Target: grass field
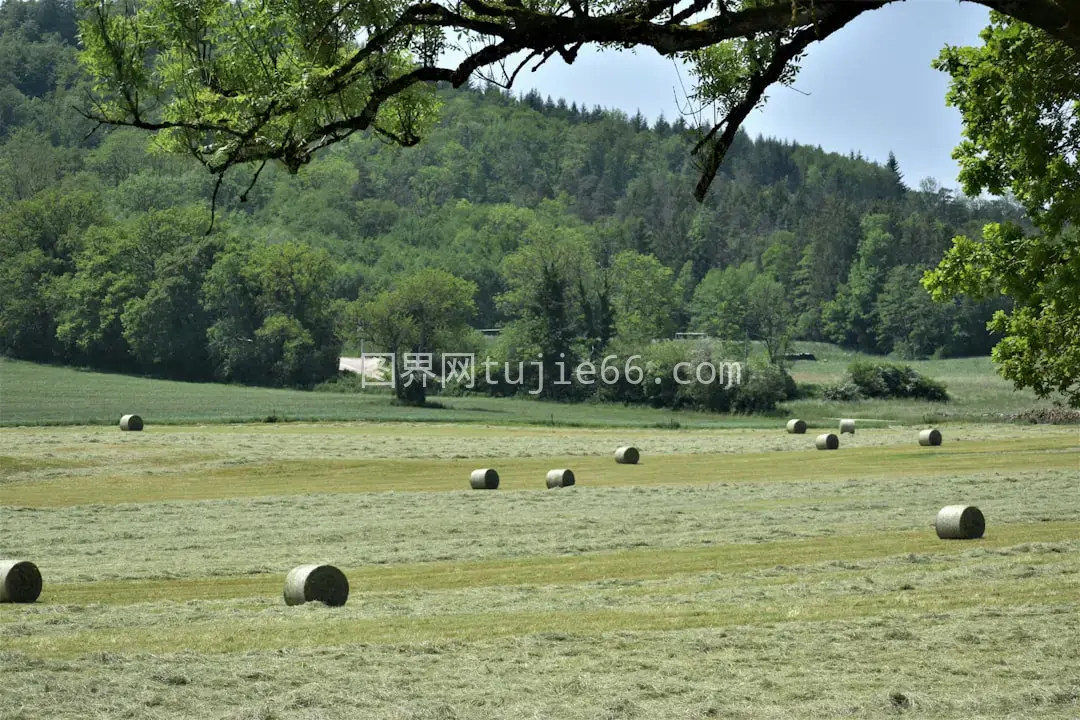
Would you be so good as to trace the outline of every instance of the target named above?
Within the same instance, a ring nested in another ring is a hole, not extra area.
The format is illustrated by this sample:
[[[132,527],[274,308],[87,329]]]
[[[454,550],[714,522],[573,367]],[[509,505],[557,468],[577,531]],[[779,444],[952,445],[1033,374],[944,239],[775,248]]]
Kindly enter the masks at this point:
[[[668,411],[599,403],[565,404],[518,399],[468,398],[436,398],[443,408],[415,408],[393,405],[386,393],[328,393],[175,382],[99,373],[0,359],[0,426],[27,425],[115,425],[122,413],[136,412],[152,424],[264,421],[268,418],[291,421],[377,421],[554,425],[589,427],[771,428],[776,426],[776,418]],[[856,417],[865,422],[915,424],[967,421],[998,423],[1014,413],[1051,404],[1037,399],[1029,392],[1015,392],[1011,385],[996,375],[989,358],[911,362],[921,373],[946,382],[953,400],[947,404],[918,401],[866,401],[850,403],[803,400],[787,403],[775,415],[802,417],[813,427],[834,427],[838,417]],[[824,344],[802,343],[795,349],[816,353],[818,362],[795,362],[791,372],[798,382],[822,385],[839,382],[854,355]]]
[[[854,403],[840,403],[817,400],[802,400],[789,403],[784,407],[795,416],[811,418],[833,418],[846,412],[855,417],[884,418],[894,421],[915,423],[924,422],[939,423],[954,420],[985,422],[1000,421],[1015,413],[1034,408],[1052,406],[1051,400],[1038,400],[1031,392],[1014,390],[1013,385],[999,377],[990,358],[961,358],[957,359],[918,361],[903,361],[923,375],[944,382],[947,386],[952,401],[942,404],[917,401],[871,400]],[[820,343],[796,343],[799,352],[814,352],[819,360],[815,362],[795,362],[792,369],[792,376],[799,383],[822,385],[835,384],[844,379],[848,365],[855,359],[879,359],[840,350],[833,346]]]
[[[1080,444],[1076,428],[950,422],[941,448],[918,447],[913,427],[861,428],[832,453],[811,450],[813,437],[761,429],[500,426],[430,422],[149,425],[143,433],[123,433],[114,427],[12,427],[0,429],[0,557],[30,557],[42,568],[47,587],[35,606],[0,605],[0,718],[456,719],[491,718],[639,719],[644,718],[1004,717],[1075,718],[1080,712]],[[303,562],[332,562],[348,573],[352,593],[346,607],[285,606],[280,597],[285,571]],[[938,508],[956,502],[976,503],[988,517],[988,533],[978,541],[940,541],[931,527]],[[485,465],[499,469],[503,483],[497,492],[467,491],[468,471]],[[574,468],[579,486],[543,490],[544,470]],[[612,450],[629,442],[643,449],[640,466],[615,465]]]
[[[273,417],[283,421],[381,421],[612,426],[641,426],[676,423],[700,427],[742,426],[747,427],[774,425],[774,420],[746,417],[737,418],[688,412],[673,412],[605,404],[562,404],[519,399],[465,398],[438,398],[445,408],[416,408],[392,405],[388,393],[330,393],[165,381],[47,366],[0,359],[0,426],[53,424],[58,425],[116,424],[122,414],[135,411],[148,422],[158,424],[182,424],[196,422],[251,422]]]

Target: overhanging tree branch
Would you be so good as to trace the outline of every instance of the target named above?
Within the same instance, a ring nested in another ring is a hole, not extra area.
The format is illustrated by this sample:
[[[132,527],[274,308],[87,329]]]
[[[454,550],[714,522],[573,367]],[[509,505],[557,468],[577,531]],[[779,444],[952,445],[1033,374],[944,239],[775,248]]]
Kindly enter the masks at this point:
[[[169,132],[216,175],[236,164],[280,160],[294,172],[322,148],[362,131],[372,131],[400,145],[415,145],[420,139],[413,85],[445,82],[460,88],[475,72],[523,53],[526,60],[506,77],[508,88],[531,58],[543,62],[557,54],[571,64],[584,44],[626,48],[649,47],[668,57],[697,51],[739,38],[752,42],[771,36],[788,38],[769,56],[764,68],[747,65],[735,86],[747,89],[693,152],[701,160],[702,174],[694,195],[701,201],[742,123],[773,84],[784,81],[789,64],[815,41],[826,38],[863,13],[901,0],[770,0],[747,5],[733,0],[610,0],[601,13],[581,0],[542,10],[528,0],[451,0],[408,4],[396,18],[363,19],[364,13],[353,13],[367,0],[344,0],[323,14],[310,13],[311,27],[304,28],[305,6],[250,6],[241,13],[244,23],[234,31],[257,72],[231,77],[227,90],[218,81],[212,53],[200,51],[184,60],[191,65],[172,86],[156,86],[150,81],[162,50],[147,39],[153,32],[162,46],[160,23],[141,36],[137,10],[98,0],[84,0],[90,19],[83,28],[98,35],[101,58],[97,70],[115,99],[83,114],[101,123]],[[1076,0],[964,0],[986,6],[1034,25],[1080,51],[1080,2]],[[481,48],[454,67],[438,67],[435,54],[409,66],[404,55],[415,37],[432,29],[454,31],[467,43],[480,42]],[[250,33],[249,14],[266,13],[301,38],[300,44],[280,45],[281,35],[258,36]],[[321,37],[357,38],[351,51],[335,41],[330,52],[315,51]],[[144,107],[144,96],[167,108],[178,95],[184,99],[163,116],[161,107]],[[395,108],[386,118],[379,118],[388,105]],[[281,51],[290,63],[278,66]]]
[[[1070,46],[1074,50],[1080,53],[1080,3],[1076,0],[968,0],[985,6],[1033,26],[1041,29],[1052,37]]]
[[[779,82],[789,63],[804,52],[809,45],[825,38],[839,30],[865,10],[849,7],[846,11],[836,11],[816,25],[799,31],[792,39],[778,47],[767,67],[752,77],[742,100],[733,107],[723,120],[716,124],[694,148],[693,154],[699,157],[704,154],[700,178],[695,188],[695,197],[699,202],[703,201],[716,174],[739,129],[746,118],[761,101],[768,88]],[[722,127],[722,135],[715,137]]]

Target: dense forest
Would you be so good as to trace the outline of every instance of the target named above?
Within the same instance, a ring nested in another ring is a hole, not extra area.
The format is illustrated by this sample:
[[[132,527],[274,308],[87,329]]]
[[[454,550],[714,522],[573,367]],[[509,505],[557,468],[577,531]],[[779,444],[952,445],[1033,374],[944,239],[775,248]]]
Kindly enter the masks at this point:
[[[924,271],[936,265],[957,234],[979,237],[984,223],[1023,219],[1019,209],[1008,201],[964,198],[930,181],[908,182],[894,157],[884,164],[741,133],[702,205],[692,199],[697,173],[688,160],[694,129],[682,120],[656,120],[485,86],[442,91],[439,126],[417,147],[405,149],[360,134],[328,150],[294,176],[273,165],[233,170],[220,185],[196,161],[159,152],[146,134],[95,127],[76,112],[87,102],[87,80],[77,64],[77,31],[71,2],[44,0],[0,4],[0,351],[6,356],[189,379],[310,387],[335,375],[341,349],[362,337],[381,349],[454,350],[450,343],[475,342],[469,328],[504,327],[496,352],[507,358],[593,358],[689,330],[728,340],[760,340],[779,362],[790,339],[826,340],[863,351],[905,358],[987,354],[993,344],[985,323],[1007,300],[934,304],[919,283]]]

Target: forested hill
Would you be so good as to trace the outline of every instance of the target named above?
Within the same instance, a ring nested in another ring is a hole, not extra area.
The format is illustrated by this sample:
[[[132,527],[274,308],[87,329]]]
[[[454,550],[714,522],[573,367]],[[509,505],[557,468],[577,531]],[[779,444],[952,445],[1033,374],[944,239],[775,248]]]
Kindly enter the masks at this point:
[[[655,122],[532,95],[516,98],[496,89],[444,90],[440,124],[417,148],[403,149],[361,136],[326,151],[296,177],[268,165],[243,201],[254,167],[229,174],[219,190],[216,230],[206,237],[214,179],[194,161],[155,153],[143,133],[95,129],[72,109],[86,103],[85,82],[76,64],[71,2],[3,2],[0,16],[0,350],[6,355],[176,376],[306,385],[332,373],[351,315],[345,302],[371,299],[417,269],[436,267],[476,284],[473,327],[515,325],[546,353],[543,332],[606,342],[696,329],[721,337],[763,337],[768,333],[834,341],[863,350],[907,356],[985,354],[992,344],[984,329],[994,304],[933,305],[918,283],[924,269],[934,266],[957,234],[979,235],[984,223],[1020,216],[1009,203],[968,200],[930,183],[910,183],[895,160],[883,165],[814,148],[740,134],[704,204],[693,201],[692,134],[683,120]],[[538,302],[551,296],[521,288],[525,255],[550,245],[552,276],[564,327],[537,329]],[[782,311],[782,317],[762,317],[765,309]]]

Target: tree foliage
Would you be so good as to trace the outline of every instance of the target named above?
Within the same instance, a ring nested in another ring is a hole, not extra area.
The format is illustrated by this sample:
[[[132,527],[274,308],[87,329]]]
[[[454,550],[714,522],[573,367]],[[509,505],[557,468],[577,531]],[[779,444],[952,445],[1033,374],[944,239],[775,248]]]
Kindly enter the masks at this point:
[[[1057,392],[1067,396],[1071,404],[1080,407],[1080,234],[1076,229],[1080,214],[1080,54],[1039,30],[999,15],[982,35],[982,47],[946,48],[936,64],[953,76],[948,100],[962,111],[965,139],[956,151],[965,192],[1011,193],[1024,205],[1037,231],[1033,233],[1013,223],[987,225],[981,238],[958,237],[937,268],[926,275],[925,283],[937,299],[950,299],[961,293],[978,298],[1007,294],[1017,303],[1013,310],[996,312],[990,327],[1004,337],[992,352],[1004,375],[1020,387],[1030,387],[1042,397]]]
[[[202,290],[204,306],[216,319],[207,331],[208,351],[218,377],[251,384],[283,385],[309,387],[336,374],[341,345],[337,320],[338,310],[329,291],[335,270],[327,253],[295,242],[262,245],[239,242],[226,248],[207,273]]]
[[[462,352],[466,338],[470,331],[469,322],[474,317],[476,285],[441,269],[428,268],[405,275],[396,280],[392,289],[384,290],[371,300],[354,305],[349,315],[356,334],[373,342],[379,350],[395,354],[396,393],[399,399],[418,405],[425,403],[428,387],[435,387],[434,379],[421,372],[410,373],[404,362],[406,353],[427,357],[433,361],[431,372],[437,376],[442,370],[433,357],[440,352]]]
[[[558,362],[570,367],[591,355],[587,337],[588,321],[594,309],[593,280],[587,242],[579,230],[566,229],[550,235],[542,232],[540,226],[532,226],[522,247],[504,259],[503,269],[507,290],[496,299],[500,309],[512,319],[505,329],[505,357],[540,363],[543,372],[549,379],[556,376]],[[559,395],[559,388],[549,383],[544,393],[548,396]]]
[[[312,152],[368,128],[403,145],[414,144],[429,122],[435,101],[431,86],[401,80],[413,68],[410,51],[418,42],[422,53],[439,48],[439,32],[408,28],[387,31],[404,8],[389,0],[370,0],[341,4],[319,0],[308,2],[231,3],[222,0],[115,2],[108,0],[82,0],[80,30],[84,49],[79,58],[97,82],[94,118],[123,118],[134,127],[156,130],[162,148],[198,157],[211,171],[220,173],[235,164],[276,159],[292,170],[308,162]],[[353,38],[363,34],[368,41],[360,47]]]
[[[614,278],[614,288],[611,299],[615,321],[615,333],[625,341],[636,343],[647,343],[656,338],[668,338],[675,332],[674,319],[676,304],[674,271],[661,264],[653,255],[643,255],[631,250],[625,250],[615,256],[612,263],[611,272]]]

